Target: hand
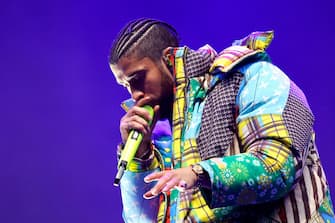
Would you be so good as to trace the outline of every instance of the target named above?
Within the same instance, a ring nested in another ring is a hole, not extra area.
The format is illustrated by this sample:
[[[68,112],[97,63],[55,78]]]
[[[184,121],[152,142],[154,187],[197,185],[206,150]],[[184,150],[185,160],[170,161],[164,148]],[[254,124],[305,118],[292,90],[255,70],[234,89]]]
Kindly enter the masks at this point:
[[[136,102],[136,104],[121,118],[120,123],[120,130],[122,142],[125,143],[131,130],[133,129],[143,134],[143,139],[141,144],[135,156],[140,158],[143,157],[143,154],[148,154],[147,150],[150,148],[152,130],[154,126],[157,119],[157,114],[159,109],[158,105],[154,106],[154,117],[151,117],[149,113],[143,106],[149,103],[151,99],[149,97],[145,97]],[[152,120],[152,124],[151,128],[149,124]]]
[[[182,191],[186,189],[192,188],[196,184],[197,178],[196,174],[193,172],[191,166],[186,167],[173,170],[157,172],[151,174],[145,177],[144,180],[147,183],[154,181],[158,181],[156,185],[142,196],[146,199],[150,199],[154,197],[155,197],[162,192],[166,192],[172,189],[177,189]]]

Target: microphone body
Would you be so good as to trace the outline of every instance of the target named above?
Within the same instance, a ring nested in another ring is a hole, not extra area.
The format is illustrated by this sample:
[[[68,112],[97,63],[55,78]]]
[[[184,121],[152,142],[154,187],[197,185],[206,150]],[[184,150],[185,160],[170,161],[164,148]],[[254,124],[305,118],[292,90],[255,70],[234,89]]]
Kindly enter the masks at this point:
[[[121,153],[121,156],[118,163],[118,171],[116,176],[114,180],[114,184],[115,186],[119,186],[120,182],[125,170],[128,169],[130,163],[133,159],[143,139],[143,134],[139,132],[136,130],[131,130],[128,137],[126,142],[124,148]],[[144,108],[149,112],[151,117],[153,117],[154,113],[154,111],[152,107],[148,105],[146,105],[142,107]],[[151,125],[151,122],[148,124]]]

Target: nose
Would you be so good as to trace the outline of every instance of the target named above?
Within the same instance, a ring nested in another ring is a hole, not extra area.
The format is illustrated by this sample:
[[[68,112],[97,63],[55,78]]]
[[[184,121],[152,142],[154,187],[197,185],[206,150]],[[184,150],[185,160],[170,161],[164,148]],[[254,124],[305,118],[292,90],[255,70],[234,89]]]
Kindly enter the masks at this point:
[[[141,90],[131,89],[131,94],[132,98],[136,101],[141,100],[139,99],[144,98],[144,92],[140,91]]]

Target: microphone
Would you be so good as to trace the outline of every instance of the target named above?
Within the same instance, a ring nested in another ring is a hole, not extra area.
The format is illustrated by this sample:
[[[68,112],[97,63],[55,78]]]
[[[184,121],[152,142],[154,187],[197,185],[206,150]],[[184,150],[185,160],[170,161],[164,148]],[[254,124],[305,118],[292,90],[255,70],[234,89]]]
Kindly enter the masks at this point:
[[[116,176],[114,180],[114,186],[119,186],[120,182],[125,170],[128,169],[130,163],[133,159],[141,143],[143,138],[143,134],[136,130],[131,130],[128,136],[126,143],[122,152],[121,151],[121,156],[118,163],[118,171]],[[148,105],[146,105],[142,107],[144,108],[149,112],[151,117],[153,117],[154,113],[154,111],[152,107]],[[151,121],[150,120],[149,125],[151,125]]]

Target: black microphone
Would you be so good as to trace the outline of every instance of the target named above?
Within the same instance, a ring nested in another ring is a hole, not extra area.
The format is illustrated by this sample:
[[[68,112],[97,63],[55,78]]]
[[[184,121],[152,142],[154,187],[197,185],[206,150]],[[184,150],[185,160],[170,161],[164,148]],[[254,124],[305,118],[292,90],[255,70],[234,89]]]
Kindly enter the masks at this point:
[[[121,153],[121,156],[118,163],[118,171],[116,176],[114,180],[114,186],[119,186],[120,182],[125,170],[128,169],[130,163],[133,159],[143,139],[143,134],[139,132],[136,130],[131,130],[128,137],[125,145],[124,148]],[[151,118],[153,117],[154,113],[154,111],[152,107],[148,105],[146,105],[142,107],[145,108],[150,114]],[[150,120],[149,125],[151,125],[151,121]]]

